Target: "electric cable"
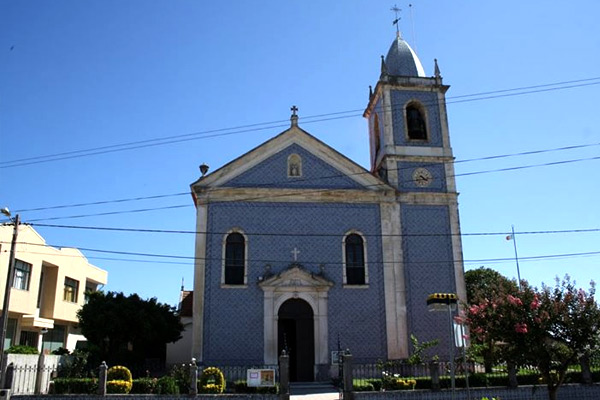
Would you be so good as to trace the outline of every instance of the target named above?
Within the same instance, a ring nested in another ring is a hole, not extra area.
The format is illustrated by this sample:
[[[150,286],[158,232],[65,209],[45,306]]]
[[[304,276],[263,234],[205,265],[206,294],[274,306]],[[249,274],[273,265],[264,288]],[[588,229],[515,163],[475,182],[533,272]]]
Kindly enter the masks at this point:
[[[23,158],[0,162],[0,168],[8,168],[75,158],[155,146],[221,136],[278,128],[289,126],[281,123],[285,120],[279,120],[270,122],[258,123],[229,128],[220,128],[211,130],[137,141],[59,153]],[[600,77],[582,79],[508,89],[504,89],[476,94],[456,96],[461,99],[452,101],[453,97],[446,98],[445,104],[459,103],[513,96],[595,85],[599,84]],[[301,118],[305,124],[362,116],[361,109],[352,110],[315,115]],[[490,94],[491,95],[485,97],[475,97]],[[436,100],[430,104],[438,104]]]

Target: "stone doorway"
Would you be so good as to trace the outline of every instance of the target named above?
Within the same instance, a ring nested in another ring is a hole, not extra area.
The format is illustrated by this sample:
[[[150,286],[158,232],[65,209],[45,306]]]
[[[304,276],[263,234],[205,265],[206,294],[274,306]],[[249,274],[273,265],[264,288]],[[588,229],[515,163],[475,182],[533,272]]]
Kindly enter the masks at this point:
[[[289,299],[283,303],[279,309],[278,316],[278,353],[285,349],[289,353],[290,376],[290,381],[295,382],[312,382],[314,379],[314,355],[315,351],[314,334],[314,314],[311,306],[305,301],[301,299]]]

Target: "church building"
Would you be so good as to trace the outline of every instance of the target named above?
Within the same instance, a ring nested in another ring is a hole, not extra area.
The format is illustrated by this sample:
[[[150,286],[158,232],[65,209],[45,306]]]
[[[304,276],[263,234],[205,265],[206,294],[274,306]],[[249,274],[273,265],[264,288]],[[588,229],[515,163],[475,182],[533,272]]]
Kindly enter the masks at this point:
[[[203,365],[275,365],[282,350],[289,352],[291,380],[299,381],[326,380],[335,369],[334,350],[349,348],[356,363],[407,358],[411,354],[410,335],[414,334],[419,341],[440,340],[432,352],[447,360],[449,344],[449,313],[428,312],[426,297],[437,292],[455,293],[464,300],[465,292],[457,194],[444,95],[450,86],[444,85],[436,61],[434,76],[427,77],[417,56],[399,33],[381,63],[381,74],[375,88],[371,90],[364,116],[367,120],[371,164],[369,171],[302,129],[296,107],[292,108],[290,128],[211,173],[206,165],[201,166],[202,177],[190,186],[197,211],[193,309],[192,355]]]

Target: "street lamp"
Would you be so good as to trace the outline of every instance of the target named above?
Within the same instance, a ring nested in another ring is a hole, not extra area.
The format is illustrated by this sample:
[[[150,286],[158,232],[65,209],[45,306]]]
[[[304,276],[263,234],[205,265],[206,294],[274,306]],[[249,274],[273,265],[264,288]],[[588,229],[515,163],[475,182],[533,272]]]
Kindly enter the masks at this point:
[[[14,278],[15,256],[17,238],[18,234],[18,227],[20,223],[19,213],[12,219],[9,209],[5,207],[0,212],[13,221],[14,226],[10,252],[7,276],[3,303],[0,318],[2,329],[0,333],[0,388],[5,388],[5,379],[6,363],[7,357],[4,352],[5,342],[7,334],[7,330],[9,309],[10,297],[12,285]]]
[[[436,293],[428,295],[427,299],[427,304],[429,311],[447,311],[449,318],[450,340],[449,348],[450,350],[450,365],[451,381],[452,399],[455,399],[455,379],[454,356],[454,344],[455,340],[454,333],[454,328],[452,315],[452,311],[456,309],[458,297],[453,293]]]

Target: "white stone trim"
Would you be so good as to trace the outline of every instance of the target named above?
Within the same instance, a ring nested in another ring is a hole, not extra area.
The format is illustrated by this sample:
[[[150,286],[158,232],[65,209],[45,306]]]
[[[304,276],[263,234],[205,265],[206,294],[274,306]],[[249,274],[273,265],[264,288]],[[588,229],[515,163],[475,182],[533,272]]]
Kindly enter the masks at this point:
[[[367,244],[367,240],[363,233],[357,230],[353,229],[345,233],[345,234],[342,238],[342,256],[343,264],[342,262],[343,280],[343,288],[352,288],[357,287],[364,288],[368,288],[369,283],[368,264]],[[347,237],[352,234],[355,234],[361,237],[363,241],[364,272],[364,277],[365,283],[362,285],[349,285],[347,282],[347,276],[346,253],[346,241]]]
[[[249,169],[257,165],[293,144],[297,145],[333,167],[360,185],[372,190],[381,182],[362,167],[301,129],[297,127],[292,127],[277,136],[243,155],[192,184],[192,188],[222,186],[232,179],[244,173]]]
[[[207,237],[206,232],[207,228],[208,204],[196,204],[196,229],[194,275],[193,319],[192,332],[192,342],[191,357],[195,358],[197,361],[202,362],[203,358],[204,308],[205,285],[206,251]]]
[[[222,254],[221,281],[221,288],[247,288],[248,264],[248,238],[242,229],[238,227],[234,227],[228,231],[223,235],[222,242]],[[226,253],[226,244],[228,236],[233,233],[238,233],[242,235],[244,239],[244,272],[243,285],[239,285],[227,284],[225,281],[225,275]]]
[[[264,305],[263,309],[264,315],[264,364],[276,364],[278,360],[277,348],[278,313],[282,304],[289,299],[298,298],[304,300],[311,306],[313,313],[315,364],[329,364],[328,335],[328,291],[333,283],[321,277],[314,276],[298,267],[291,268],[274,277],[269,278],[259,284],[264,293]]]
[[[209,188],[210,202],[228,201],[226,202],[241,201],[262,202],[295,203],[300,202],[323,203],[329,203],[334,202],[351,204],[362,203],[373,203],[377,204],[394,200],[396,191],[391,187],[379,181],[379,190],[368,191],[364,190],[332,189],[308,189],[286,188]],[[198,193],[201,198],[200,202],[206,201],[206,196],[203,196]]]
[[[407,320],[406,291],[402,244],[400,237],[401,231],[401,221],[400,204],[381,204],[382,254],[386,326],[387,348],[387,359],[403,359],[408,357],[409,351]]]
[[[453,254],[456,291],[460,301],[466,304],[467,301],[466,286],[464,275],[464,270],[460,224],[459,216],[458,203],[448,205],[449,210],[450,226],[451,233]]]
[[[437,147],[415,146],[396,146],[394,149],[395,153],[392,155],[397,156],[404,156],[427,157],[436,157],[453,158],[452,149],[448,148]]]
[[[441,132],[442,136],[442,143],[444,148],[449,148],[451,147],[449,135],[449,130],[446,105],[445,97],[445,93],[441,91],[437,91],[438,100]]]

